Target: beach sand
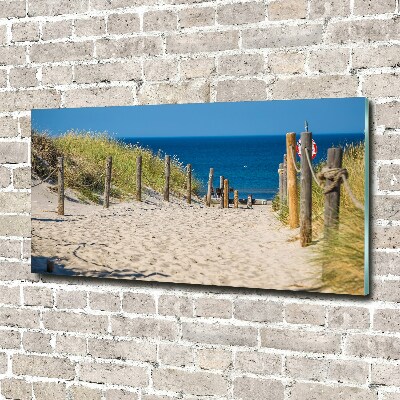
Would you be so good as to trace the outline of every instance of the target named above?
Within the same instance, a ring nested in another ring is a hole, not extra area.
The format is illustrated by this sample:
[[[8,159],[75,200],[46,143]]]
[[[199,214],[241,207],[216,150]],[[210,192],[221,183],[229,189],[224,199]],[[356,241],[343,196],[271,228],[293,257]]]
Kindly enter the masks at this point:
[[[233,209],[206,208],[200,203],[188,205],[183,201],[175,198],[169,203],[164,202],[159,194],[149,192],[143,196],[143,202],[111,203],[109,210],[95,204],[84,204],[76,199],[72,191],[66,191],[65,216],[56,215],[57,194],[50,190],[51,185],[43,183],[32,188],[32,272],[46,272],[46,257],[55,260],[54,274],[182,283],[225,286],[290,290],[319,290],[321,286],[321,268],[312,264],[313,247],[301,248],[297,238],[299,231],[286,228],[277,220],[270,206],[256,206],[252,209],[243,208]]]

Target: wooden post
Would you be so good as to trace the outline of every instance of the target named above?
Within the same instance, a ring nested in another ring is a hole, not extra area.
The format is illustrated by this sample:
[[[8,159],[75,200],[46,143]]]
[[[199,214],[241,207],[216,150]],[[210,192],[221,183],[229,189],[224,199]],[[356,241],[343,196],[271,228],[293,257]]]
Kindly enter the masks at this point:
[[[247,208],[252,209],[253,207],[253,198],[251,194],[249,196],[248,194],[247,203]]]
[[[64,157],[62,156],[58,158],[58,206],[57,211],[58,215],[64,215],[64,163]]]
[[[224,208],[229,208],[229,181],[228,179],[224,179]]]
[[[192,169],[191,164],[187,164],[187,203],[190,204],[191,204],[191,198],[192,190],[191,186],[192,182]]]
[[[308,152],[309,159],[312,159],[312,132],[303,132],[301,135],[301,167],[300,190],[300,242],[302,247],[305,247],[311,244],[312,240],[312,173],[306,155]]]
[[[165,176],[164,195],[164,200],[169,202],[170,182],[170,157],[171,156],[167,155],[165,157]]]
[[[283,201],[283,163],[281,163],[280,162],[278,171],[279,185],[279,199],[280,207],[282,207]]]
[[[284,154],[283,167],[282,184],[283,188],[282,193],[282,203],[286,205],[287,203],[287,156],[288,155]]]
[[[112,158],[110,155],[108,158],[107,156],[106,167],[105,187],[104,194],[104,205],[103,203],[104,208],[109,208],[109,203],[111,186],[112,166]]]
[[[287,133],[286,137],[287,157],[287,169],[288,191],[289,222],[290,228],[297,228],[299,225],[298,194],[297,185],[297,177],[294,163],[297,161],[293,158],[293,154],[295,157],[296,143],[296,133]]]
[[[209,208],[211,205],[211,196],[213,185],[214,168],[210,168],[209,174],[208,187],[206,200],[206,204]]]
[[[140,202],[142,199],[141,195],[142,191],[142,157],[140,154],[136,159],[136,200]]]
[[[239,195],[238,190],[234,190],[234,208],[238,208],[239,200]]]
[[[329,230],[338,227],[339,217],[340,193],[340,185],[335,187],[329,192],[325,194],[324,215],[324,225],[325,235],[329,235]],[[342,162],[343,152],[342,148],[329,148],[327,156],[327,168],[342,168]],[[325,185],[328,186],[332,183],[332,180],[326,179]]]
[[[220,186],[220,208],[224,208],[224,177],[222,176],[220,176],[220,183],[219,188]]]

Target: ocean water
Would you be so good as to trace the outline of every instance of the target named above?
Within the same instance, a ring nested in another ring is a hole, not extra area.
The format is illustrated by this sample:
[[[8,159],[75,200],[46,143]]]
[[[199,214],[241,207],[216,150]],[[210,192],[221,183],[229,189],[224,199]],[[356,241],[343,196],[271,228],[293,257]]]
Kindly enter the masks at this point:
[[[124,143],[137,144],[149,148],[156,154],[159,150],[163,154],[168,154],[173,156],[185,165],[191,163],[194,176],[202,182],[202,195],[206,190],[210,166],[214,168],[214,187],[219,187],[219,176],[222,175],[230,180],[230,187],[239,190],[239,198],[246,198],[248,194],[252,194],[255,199],[272,199],[278,191],[278,166],[283,160],[286,144],[284,135],[274,136],[199,137],[127,138],[123,139]],[[364,141],[364,134],[347,134],[323,135],[314,134],[313,138],[317,144],[318,152],[313,162],[317,163],[326,159],[328,147],[339,146]]]

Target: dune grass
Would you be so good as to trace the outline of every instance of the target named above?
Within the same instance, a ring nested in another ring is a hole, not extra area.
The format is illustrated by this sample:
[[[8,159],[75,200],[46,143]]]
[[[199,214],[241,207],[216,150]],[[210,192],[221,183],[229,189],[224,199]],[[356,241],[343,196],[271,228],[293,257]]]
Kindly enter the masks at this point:
[[[313,180],[312,191],[313,206],[312,204],[313,217],[312,222],[313,240],[317,242],[315,258],[315,264],[324,266],[322,278],[324,287],[323,289],[330,292],[346,294],[356,294],[360,295],[364,293],[364,238],[365,234],[364,219],[364,212],[355,207],[350,197],[342,185],[341,189],[339,229],[336,233],[332,232],[328,240],[324,240],[324,196],[323,191]],[[357,199],[364,205],[365,177],[365,162],[364,157],[365,147],[363,143],[347,145],[344,150],[343,161],[343,167],[347,169],[349,176],[348,180],[352,191]],[[288,210],[286,205],[279,210],[279,199],[275,198],[274,202],[278,217],[284,224],[288,224]],[[322,161],[319,165],[315,166],[315,170],[319,171],[326,163]]]
[[[112,156],[113,160],[111,196],[120,199],[129,199],[134,195],[136,188],[135,176],[136,166],[136,159],[140,154],[142,158],[142,185],[161,193],[164,185],[164,163],[163,154],[154,154],[149,148],[143,148],[138,145],[128,145],[111,138],[105,134],[85,132],[81,133],[70,132],[58,137],[51,137],[45,134],[33,132],[32,137],[32,169],[41,178],[46,176],[57,166],[57,157],[63,154],[65,167],[65,186],[75,190],[81,198],[99,203],[104,190],[105,164],[108,156]],[[172,194],[182,198],[186,192],[186,174],[184,166],[175,158],[171,157],[171,168],[170,187]],[[200,182],[192,177],[192,185],[193,193],[196,194],[200,187]]]

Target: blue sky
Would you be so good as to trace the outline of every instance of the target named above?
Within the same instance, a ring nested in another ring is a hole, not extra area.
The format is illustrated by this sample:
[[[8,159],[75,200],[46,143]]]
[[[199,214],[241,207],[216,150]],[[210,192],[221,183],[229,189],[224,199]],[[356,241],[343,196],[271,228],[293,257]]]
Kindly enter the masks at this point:
[[[120,138],[132,137],[136,138],[145,137],[226,136],[283,134],[291,131],[299,133],[304,130],[304,120],[309,122],[309,130],[316,134],[355,133],[365,133],[365,98],[346,98],[341,99],[279,100],[275,101],[195,104],[137,106],[32,110],[32,128],[40,132],[47,132],[52,135],[59,135],[71,130],[80,131],[106,132]]]

